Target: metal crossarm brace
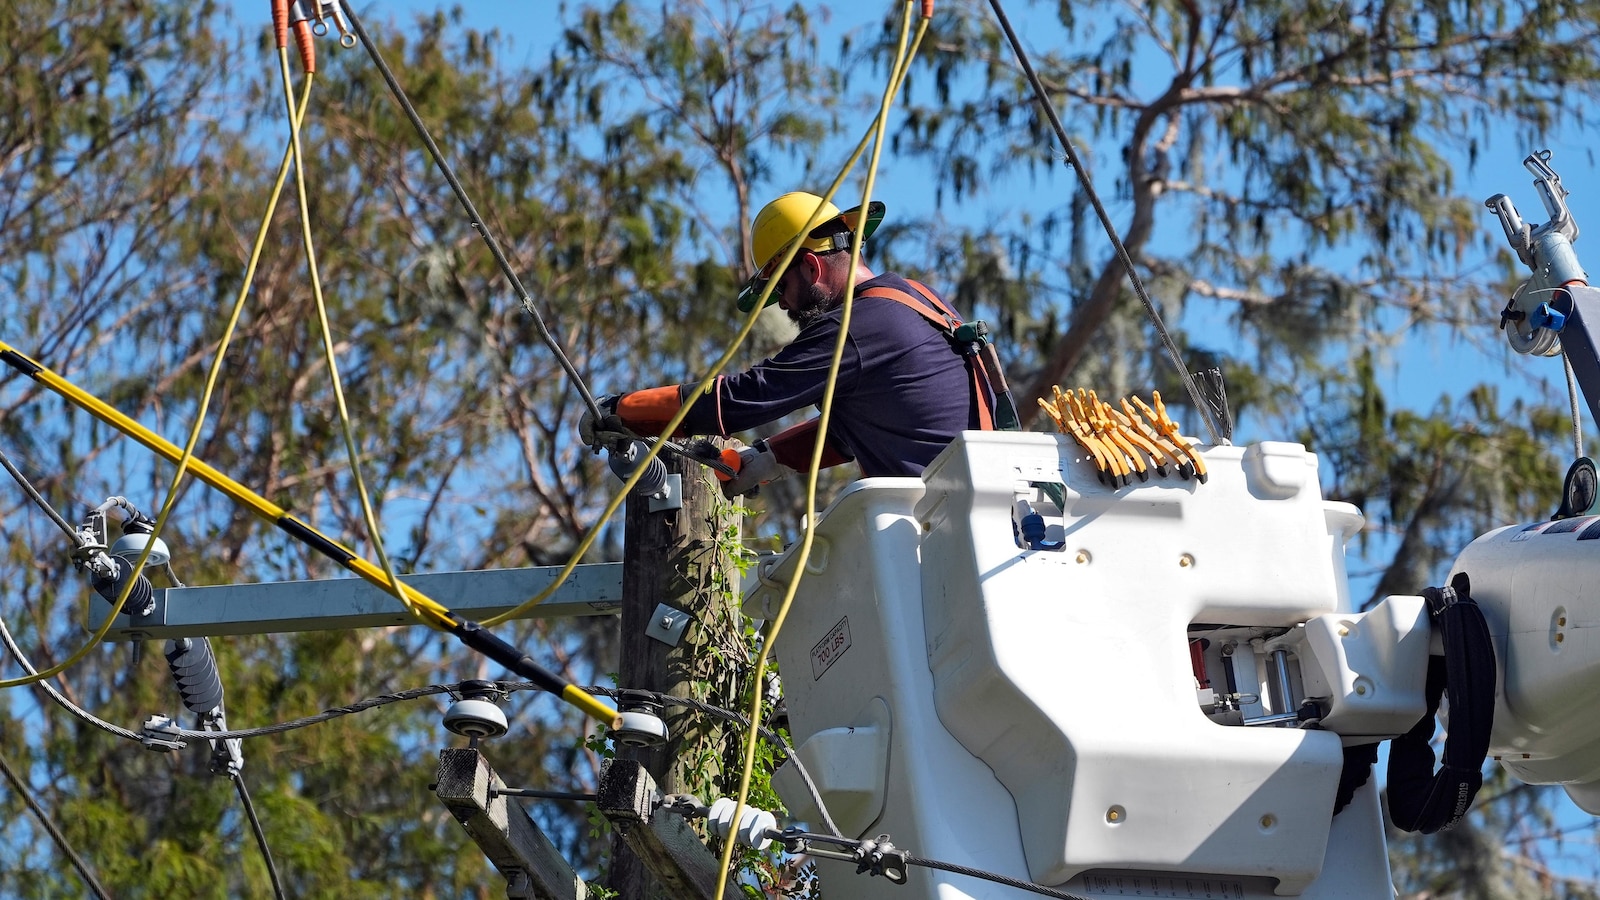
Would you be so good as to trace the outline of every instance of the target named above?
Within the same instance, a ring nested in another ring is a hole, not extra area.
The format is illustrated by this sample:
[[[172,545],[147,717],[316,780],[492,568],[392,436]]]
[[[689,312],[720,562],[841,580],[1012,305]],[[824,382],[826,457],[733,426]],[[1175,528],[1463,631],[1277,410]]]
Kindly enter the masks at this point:
[[[390,594],[360,578],[327,579],[159,589],[154,592],[153,609],[147,616],[120,615],[107,635],[107,640],[119,640],[277,633],[419,624]],[[456,613],[477,620],[511,609],[541,592],[553,581],[562,567],[520,568],[403,576],[400,580],[432,596],[446,598]],[[616,614],[621,601],[622,563],[578,565],[554,595],[526,615],[531,619]],[[96,595],[89,605],[88,621],[99,624],[110,611],[110,605]]]

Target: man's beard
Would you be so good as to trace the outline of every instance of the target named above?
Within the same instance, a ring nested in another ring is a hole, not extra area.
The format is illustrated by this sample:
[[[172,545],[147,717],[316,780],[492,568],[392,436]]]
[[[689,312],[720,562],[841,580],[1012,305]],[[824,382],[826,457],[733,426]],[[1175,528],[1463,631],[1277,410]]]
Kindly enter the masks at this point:
[[[839,297],[820,284],[810,284],[805,287],[802,294],[802,302],[798,307],[788,310],[788,316],[797,326],[803,329],[822,317],[835,303]]]

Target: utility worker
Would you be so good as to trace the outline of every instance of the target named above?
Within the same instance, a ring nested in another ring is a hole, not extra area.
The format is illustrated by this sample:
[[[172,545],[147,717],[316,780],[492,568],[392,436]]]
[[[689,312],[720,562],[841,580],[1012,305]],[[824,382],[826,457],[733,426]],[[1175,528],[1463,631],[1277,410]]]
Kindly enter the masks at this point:
[[[828,467],[856,459],[864,476],[916,476],[961,430],[993,428],[993,396],[974,344],[959,342],[954,331],[961,319],[928,288],[894,274],[877,275],[858,264],[851,322],[839,369],[822,465]],[[779,303],[801,331],[775,355],[740,374],[719,376],[707,394],[696,399],[682,426],[682,433],[727,435],[764,425],[805,406],[820,405],[841,325],[853,234],[859,228],[864,243],[885,216],[882,202],[844,212],[812,193],[790,192],[765,205],[752,222],[751,239],[757,272],[739,294],[738,308],[747,314],[769,280],[777,280],[767,304]],[[723,486],[734,497],[809,465],[820,422],[814,418],[741,450],[740,471]],[[684,384],[639,390],[601,401],[626,427],[641,435],[658,435],[696,385]],[[774,271],[796,239],[802,245],[786,271]],[[579,430],[590,444],[596,426],[587,412]],[[821,206],[820,225],[800,233]]]

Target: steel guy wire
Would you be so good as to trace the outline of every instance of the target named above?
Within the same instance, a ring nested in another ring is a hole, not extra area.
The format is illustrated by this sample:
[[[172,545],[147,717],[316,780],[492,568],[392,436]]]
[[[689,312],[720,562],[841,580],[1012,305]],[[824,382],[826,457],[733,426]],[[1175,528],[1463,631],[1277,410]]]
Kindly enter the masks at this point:
[[[215,740],[252,738],[282,733],[322,723],[339,717],[398,702],[413,700],[432,695],[451,692],[457,685],[451,684],[436,684],[372,697],[346,706],[333,707],[316,714],[256,728],[221,731],[208,731],[177,728],[172,733],[185,740]],[[522,682],[529,689],[546,690],[530,682]]]
[[[1062,900],[1086,900],[1080,896],[1049,886],[973,867],[918,856],[894,845],[890,835],[880,835],[875,839],[834,838],[791,828],[783,830],[768,830],[766,836],[784,845],[790,853],[806,853],[818,858],[833,859],[857,864],[856,874],[889,875],[888,867],[882,864],[892,855],[908,867],[913,865],[940,870],[984,880]],[[828,845],[830,849],[819,848],[818,843]],[[897,883],[904,883],[903,870],[902,877]]]
[[[101,900],[111,900],[110,896],[95,877],[85,862],[73,848],[53,820],[37,802],[28,786],[11,767],[3,755],[0,755],[0,772],[10,783],[70,861],[87,887]]]
[[[1198,414],[1205,425],[1213,444],[1224,443],[1220,429],[1213,420],[1214,412],[1202,396],[1193,375],[1189,372],[1179,350],[1148,293],[1127,249],[1121,240],[1053,106],[1046,89],[1034,70],[1002,7],[1000,0],[989,0],[997,19],[1057,137],[1062,143],[1068,163],[1075,172],[1107,235],[1136,295],[1144,306]]]
[[[1086,898],[1044,885],[962,865],[920,857],[907,853],[904,858],[907,864],[945,871],[981,879],[1061,900],[1086,900]]]
[[[44,511],[73,542],[75,547],[80,544],[78,533],[44,498],[12,462],[8,456],[0,448],[0,463],[22,488],[27,496]]]

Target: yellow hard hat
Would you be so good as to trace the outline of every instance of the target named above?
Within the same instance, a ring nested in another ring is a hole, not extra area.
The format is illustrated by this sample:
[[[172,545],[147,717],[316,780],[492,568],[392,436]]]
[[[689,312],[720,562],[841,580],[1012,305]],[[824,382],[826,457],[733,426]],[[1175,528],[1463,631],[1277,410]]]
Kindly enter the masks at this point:
[[[841,213],[835,205],[810,192],[796,191],[782,195],[759,210],[751,226],[752,261],[757,271],[740,293],[737,307],[743,312],[749,312],[767,282],[778,274],[775,270],[793,243],[802,238],[801,247],[820,253],[848,247],[851,234],[859,228],[863,242],[871,236],[883,219],[886,209],[883,203],[874,201],[868,205],[865,217],[860,206]],[[819,224],[803,235],[802,228],[815,217]],[[768,299],[768,306],[778,300],[775,294]]]

